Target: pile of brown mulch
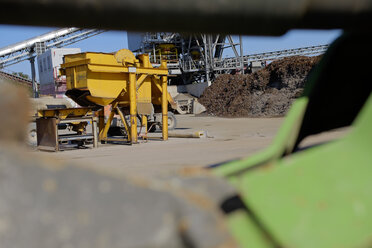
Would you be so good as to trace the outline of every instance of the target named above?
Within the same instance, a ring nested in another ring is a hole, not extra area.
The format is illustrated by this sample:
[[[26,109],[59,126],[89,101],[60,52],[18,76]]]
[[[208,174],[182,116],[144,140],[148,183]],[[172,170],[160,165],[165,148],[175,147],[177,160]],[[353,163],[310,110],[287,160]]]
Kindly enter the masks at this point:
[[[314,65],[319,61],[320,57],[314,57],[297,56],[286,58],[272,62],[264,68],[251,74],[245,75],[220,75],[204,92],[198,101],[206,107],[208,114],[212,115],[230,117],[242,117],[246,116],[253,117],[269,117],[282,116],[287,112],[293,101],[301,95],[303,91],[307,75]]]

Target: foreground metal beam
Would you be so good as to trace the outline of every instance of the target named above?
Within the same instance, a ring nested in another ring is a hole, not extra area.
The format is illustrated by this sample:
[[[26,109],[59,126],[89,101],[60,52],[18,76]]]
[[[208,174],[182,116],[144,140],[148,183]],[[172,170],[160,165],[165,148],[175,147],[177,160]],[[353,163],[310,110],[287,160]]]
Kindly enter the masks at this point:
[[[366,0],[279,0],[202,0],[79,0],[0,0],[0,23],[7,24],[39,25],[48,26],[71,26],[133,30],[158,30],[184,32],[207,32],[275,35],[280,34],[291,28],[347,28],[353,29],[358,28],[365,29],[372,26],[372,0]]]

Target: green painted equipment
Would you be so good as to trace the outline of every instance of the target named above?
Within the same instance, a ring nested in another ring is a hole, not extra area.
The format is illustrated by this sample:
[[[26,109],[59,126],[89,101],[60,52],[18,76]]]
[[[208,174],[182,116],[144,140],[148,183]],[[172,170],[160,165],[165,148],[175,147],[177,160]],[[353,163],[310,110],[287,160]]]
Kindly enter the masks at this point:
[[[231,162],[217,167],[213,170],[216,175],[227,178],[237,189],[239,193],[224,202],[221,206],[227,215],[230,230],[243,247],[370,247],[372,243],[372,132],[371,128],[372,118],[372,98],[370,94],[372,86],[369,63],[358,63],[370,59],[372,54],[372,34],[345,34],[334,43],[310,75],[304,95],[295,102],[272,145],[264,151],[250,158]],[[302,140],[308,136],[351,125],[349,132],[343,138],[303,149],[298,148]]]

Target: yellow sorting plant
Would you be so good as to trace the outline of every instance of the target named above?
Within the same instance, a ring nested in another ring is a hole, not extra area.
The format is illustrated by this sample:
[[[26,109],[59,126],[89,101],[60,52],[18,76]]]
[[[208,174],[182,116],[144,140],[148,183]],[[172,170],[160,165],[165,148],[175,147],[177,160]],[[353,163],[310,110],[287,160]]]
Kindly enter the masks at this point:
[[[126,49],[122,49],[115,53],[97,53],[91,52],[69,55],[65,56],[64,64],[60,65],[62,74],[66,75],[67,90],[66,94],[81,106],[98,107],[103,106],[112,105],[112,110],[105,124],[102,111],[100,111],[99,125],[100,129],[100,133],[99,137],[101,141],[109,141],[107,134],[114,116],[114,114],[118,114],[123,122],[127,135],[127,140],[132,143],[137,143],[137,115],[141,116],[141,121],[147,131],[147,118],[153,111],[154,107],[161,106],[162,120],[162,134],[163,140],[168,140],[168,104],[175,108],[175,104],[167,91],[167,82],[168,68],[164,60],[159,68],[155,68],[151,65],[147,54],[143,54],[136,56],[130,51]],[[127,122],[124,116],[128,111],[130,115],[130,123]]]

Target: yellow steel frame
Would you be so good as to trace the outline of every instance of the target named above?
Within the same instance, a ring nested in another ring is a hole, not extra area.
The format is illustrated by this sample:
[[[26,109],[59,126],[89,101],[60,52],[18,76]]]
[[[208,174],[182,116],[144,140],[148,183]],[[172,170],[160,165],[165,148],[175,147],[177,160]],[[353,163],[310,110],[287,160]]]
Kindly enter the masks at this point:
[[[127,141],[131,143],[138,143],[137,121],[138,107],[141,107],[141,120],[146,130],[147,136],[147,118],[146,114],[149,114],[149,109],[147,104],[161,104],[162,108],[162,140],[168,140],[168,104],[171,100],[167,90],[167,81],[168,71],[166,61],[162,61],[160,68],[153,68],[150,63],[148,54],[139,55],[137,58],[128,50],[123,49],[114,54],[85,53],[79,54],[69,55],[65,57],[65,64],[61,65],[61,72],[66,74],[68,89],[88,90],[91,94],[86,96],[87,100],[97,105],[106,106],[111,104],[112,110],[106,123],[104,123],[104,117],[103,110],[99,112],[99,139],[102,141],[109,141],[107,134],[115,113],[118,113],[120,117],[128,135]],[[120,108],[129,107],[130,123],[127,122]],[[152,84],[157,90],[152,93]]]
[[[113,104],[111,113],[110,114],[106,123],[104,125],[104,118],[100,118],[99,121],[99,125],[100,129],[99,138],[100,141],[107,141],[107,134],[112,122],[115,112],[116,111],[112,111],[117,108],[118,103],[117,102]]]
[[[130,72],[132,73],[129,73],[129,89],[130,109],[130,115],[131,141],[132,143],[136,143],[138,142],[137,125],[137,109],[136,90],[136,75],[134,72]]]
[[[93,113],[91,108],[66,108],[62,109],[54,109],[38,110],[38,117],[53,117],[61,119],[65,119],[69,117],[79,117],[87,115],[92,115],[92,113]]]
[[[163,140],[168,140],[168,99],[167,80],[167,76],[162,76],[161,80],[162,84],[162,136]],[[167,65],[166,61],[162,61],[161,66],[161,67],[166,68],[167,66]]]
[[[107,135],[113,119],[115,113],[119,114],[120,117],[123,123],[125,129],[127,133],[128,137],[127,142],[131,141],[131,138],[132,134],[128,124],[124,116],[124,115],[118,106],[118,102],[115,102],[112,106],[112,110],[106,123],[104,123],[104,118],[99,118],[99,125],[100,129],[99,132],[99,137],[100,141],[110,141],[110,140]],[[100,115],[100,117],[102,116],[104,115]]]

